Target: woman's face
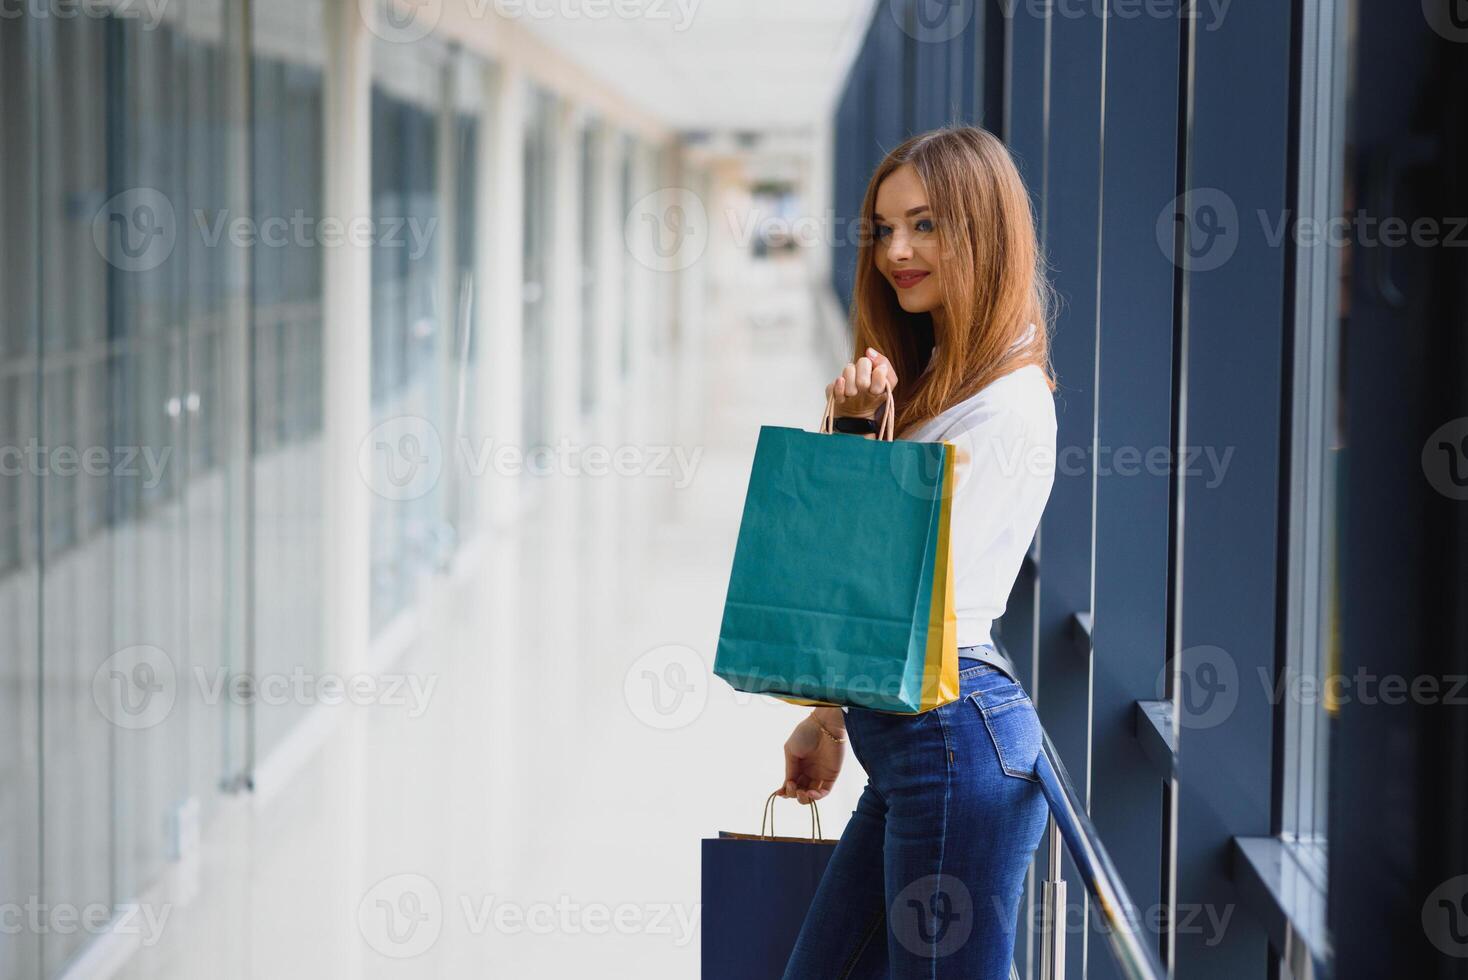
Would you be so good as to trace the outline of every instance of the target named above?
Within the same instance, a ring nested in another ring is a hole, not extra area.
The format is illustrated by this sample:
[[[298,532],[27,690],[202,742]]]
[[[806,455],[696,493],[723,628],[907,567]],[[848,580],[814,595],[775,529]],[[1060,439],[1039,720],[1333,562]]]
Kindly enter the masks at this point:
[[[892,286],[903,309],[911,313],[933,312],[941,306],[940,273],[940,238],[924,187],[914,167],[905,163],[888,175],[877,188],[873,219],[875,264],[878,271]]]

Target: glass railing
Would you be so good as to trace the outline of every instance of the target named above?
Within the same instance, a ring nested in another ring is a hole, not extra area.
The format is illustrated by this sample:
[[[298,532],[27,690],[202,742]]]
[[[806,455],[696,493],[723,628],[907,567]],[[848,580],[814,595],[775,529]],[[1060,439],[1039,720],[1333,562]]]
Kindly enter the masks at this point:
[[[1165,980],[1167,975],[1143,930],[1140,916],[1097,833],[1047,733],[1036,770],[1051,813],[1047,872],[1042,885],[1040,980],[1063,980],[1065,969],[1065,881],[1062,871],[1061,843],[1066,848],[1089,895],[1122,974],[1130,980]]]

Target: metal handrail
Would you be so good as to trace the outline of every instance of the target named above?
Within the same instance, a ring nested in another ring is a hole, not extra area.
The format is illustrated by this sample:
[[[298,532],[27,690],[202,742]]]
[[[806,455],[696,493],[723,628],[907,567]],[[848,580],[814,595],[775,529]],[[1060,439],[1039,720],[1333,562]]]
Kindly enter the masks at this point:
[[[1035,768],[1051,812],[1048,874],[1042,894],[1044,930],[1041,973],[1043,980],[1064,980],[1064,918],[1065,882],[1061,876],[1060,843],[1062,839],[1101,917],[1114,957],[1128,980],[1166,980],[1167,974],[1153,949],[1147,942],[1137,909],[1107,853],[1047,733]]]

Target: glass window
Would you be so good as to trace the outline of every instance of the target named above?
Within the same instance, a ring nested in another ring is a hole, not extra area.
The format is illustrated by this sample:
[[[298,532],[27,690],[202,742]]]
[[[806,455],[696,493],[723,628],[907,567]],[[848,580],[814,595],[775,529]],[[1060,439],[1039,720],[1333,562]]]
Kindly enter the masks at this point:
[[[600,307],[598,301],[598,264],[600,256],[599,237],[603,232],[600,219],[601,139],[599,125],[591,121],[582,131],[580,141],[579,168],[580,197],[581,329],[581,382],[580,405],[583,412],[591,410],[597,399],[598,339],[600,335]]]
[[[451,447],[458,447],[465,438],[478,447],[481,434],[475,425],[479,405],[474,381],[479,352],[473,329],[477,304],[483,301],[475,287],[476,237],[479,221],[478,202],[480,113],[488,101],[483,88],[483,62],[461,50],[455,54],[452,70],[453,132],[452,160],[454,205],[444,217],[453,227],[452,289],[453,311],[452,371],[453,392]],[[449,455],[457,465],[447,468],[446,511],[452,518],[456,541],[463,541],[472,534],[476,526],[474,479],[468,468],[471,455],[453,448]]]
[[[1341,339],[1349,312],[1344,303],[1349,293],[1343,270],[1349,267],[1349,246],[1320,235],[1297,235],[1294,372],[1291,434],[1287,673],[1278,689],[1286,692],[1281,834],[1296,845],[1306,866],[1317,870],[1324,889],[1330,718],[1336,710],[1335,696],[1340,693],[1337,592],[1337,471],[1342,459]],[[1332,0],[1309,0],[1301,39],[1306,56],[1302,75],[1298,222],[1320,228],[1350,211],[1353,194],[1345,169],[1345,4]]]
[[[630,370],[631,350],[635,295],[635,282],[639,267],[624,249],[622,253],[622,304],[619,333],[620,337],[619,364],[621,376],[626,377]],[[619,141],[620,166],[619,170],[620,212],[624,223],[631,214],[634,197],[634,175],[636,143],[630,136],[623,135]]]
[[[550,300],[549,293],[554,235],[555,115],[558,107],[553,94],[533,86],[527,92],[524,139],[523,237],[523,401],[524,438],[526,449],[548,442],[548,408],[546,403],[550,376]]]
[[[211,813],[227,771],[224,744],[232,706],[204,699],[193,679],[232,665],[240,651],[226,583],[238,580],[240,507],[239,479],[246,444],[236,425],[242,360],[226,358],[225,338],[240,339],[245,288],[237,251],[205,236],[195,216],[239,215],[245,168],[229,128],[242,112],[236,19],[174,6],[155,24],[118,16],[5,18],[1,33],[5,107],[1,132],[7,255],[0,281],[5,325],[0,332],[5,445],[35,441],[37,470],[0,490],[0,602],[22,644],[5,669],[28,681],[7,686],[3,716],[23,726],[15,743],[22,746],[0,796],[26,801],[29,811],[7,827],[0,864],[30,878],[15,894],[35,894],[51,905],[123,902],[147,889],[176,854],[175,822],[181,812]],[[89,933],[52,931],[2,954],[1,973],[57,974],[80,952]],[[29,783],[38,746],[45,746],[46,779]]]
[[[252,400],[251,450],[252,454],[253,624],[252,670],[257,680],[299,669],[310,672],[324,670],[323,575],[323,340],[324,256],[313,235],[288,234],[250,248]],[[253,217],[262,231],[267,221],[302,219],[299,226],[310,231],[324,214],[324,85],[325,39],[322,8],[318,0],[259,0],[251,5],[253,27],[251,152]],[[254,709],[254,753],[262,760],[306,714],[307,704],[261,704]]]
[[[446,400],[445,456],[453,462],[443,469],[443,510],[451,528],[445,546],[466,540],[474,531],[474,474],[469,470],[474,453],[462,452],[462,446],[479,446],[483,436],[476,424],[479,402],[473,377],[479,360],[479,339],[473,334],[477,308],[483,301],[473,277],[477,259],[476,237],[479,226],[479,163],[480,115],[489,102],[484,93],[484,62],[459,49],[452,57],[449,78],[452,115],[447,162],[453,173],[448,179],[454,201],[443,216],[443,234],[453,252],[447,260],[449,309],[448,376],[445,380]]]
[[[19,896],[38,894],[41,884],[37,801],[40,791],[38,720],[39,700],[35,679],[39,648],[39,608],[40,566],[35,545],[39,482],[16,452],[26,450],[38,437],[36,399],[39,377],[39,270],[37,265],[39,162],[37,75],[39,48],[37,25],[32,21],[6,22],[0,29],[0,227],[6,230],[0,237],[0,444],[8,454],[0,481],[0,622],[5,623],[6,641],[0,648],[0,742],[8,748],[0,754],[0,895]],[[0,976],[30,977],[40,974],[40,949],[37,937],[19,933],[0,942]]]
[[[138,893],[160,873],[168,860],[167,818],[190,793],[187,704],[151,717],[153,685],[176,688],[189,669],[183,626],[185,524],[181,510],[187,300],[187,250],[176,247],[180,215],[186,215],[187,48],[202,41],[184,34],[178,10],[151,31],[117,18],[42,19],[41,166],[42,337],[40,443],[49,447],[129,447],[146,466],[67,471],[48,469],[43,476],[41,710],[44,752],[42,881],[47,902],[117,901]],[[49,932],[42,939],[43,969],[50,972],[76,955],[87,936]],[[109,696],[121,715],[98,711],[90,698],[96,681]]]
[[[374,427],[388,422],[399,429],[382,444],[381,451],[403,455],[389,465],[442,467],[443,452],[452,451],[449,385],[456,300],[447,296],[449,281],[440,224],[446,196],[454,191],[444,172],[445,153],[452,159],[454,132],[442,122],[448,82],[448,49],[428,41],[407,45],[378,40],[373,46],[372,127],[372,205],[375,234],[372,258],[372,410]],[[452,549],[452,531],[445,519],[443,484],[437,479],[429,486],[389,498],[379,494],[373,499],[371,606],[372,630],[378,632],[414,601],[423,579],[444,561]]]

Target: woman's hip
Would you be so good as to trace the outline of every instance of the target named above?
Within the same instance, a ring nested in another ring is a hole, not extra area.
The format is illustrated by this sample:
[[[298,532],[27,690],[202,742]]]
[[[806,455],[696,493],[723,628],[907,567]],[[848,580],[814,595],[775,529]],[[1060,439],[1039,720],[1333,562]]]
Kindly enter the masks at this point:
[[[960,695],[955,701],[916,715],[902,715],[851,707],[846,716],[852,749],[874,786],[883,795],[938,792],[1002,801],[1039,782],[1034,770],[1044,737],[1031,700],[1018,683],[989,663],[979,663],[959,671]]]

